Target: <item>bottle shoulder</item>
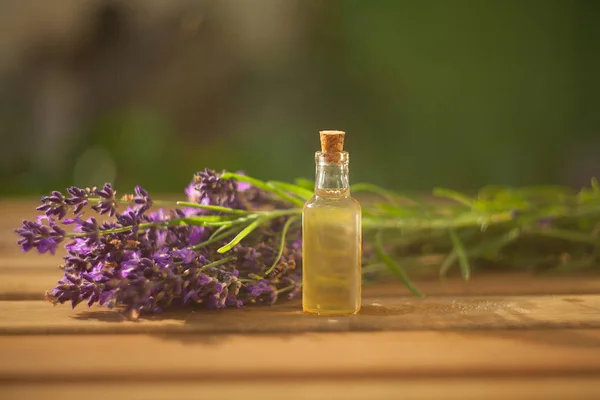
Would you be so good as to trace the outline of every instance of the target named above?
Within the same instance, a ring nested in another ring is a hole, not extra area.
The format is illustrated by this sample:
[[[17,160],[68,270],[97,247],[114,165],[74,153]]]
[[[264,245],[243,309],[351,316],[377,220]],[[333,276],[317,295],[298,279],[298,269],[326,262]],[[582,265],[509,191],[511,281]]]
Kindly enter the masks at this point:
[[[355,198],[351,196],[337,197],[332,197],[318,196],[314,195],[309,199],[307,200],[304,206],[305,209],[309,209],[325,207],[346,208],[354,208],[358,210],[362,210],[360,204]]]

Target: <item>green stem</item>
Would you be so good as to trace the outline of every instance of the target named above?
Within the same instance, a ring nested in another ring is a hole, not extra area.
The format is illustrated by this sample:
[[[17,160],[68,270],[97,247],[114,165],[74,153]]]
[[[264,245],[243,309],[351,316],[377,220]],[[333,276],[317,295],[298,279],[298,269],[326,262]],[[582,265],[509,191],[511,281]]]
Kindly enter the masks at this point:
[[[235,180],[248,183],[257,188],[270,192],[274,193],[278,195],[283,199],[288,201],[297,206],[303,207],[304,201],[297,198],[288,194],[283,190],[275,186],[269,186],[266,182],[253,178],[243,175],[232,173],[227,172],[221,175],[221,179],[235,179]]]
[[[350,189],[353,193],[360,192],[365,192],[377,194],[381,196],[387,200],[391,204],[396,205],[397,203],[393,193],[378,186],[372,184],[364,183],[359,183],[351,185]]]
[[[278,294],[280,294],[292,289],[296,287],[297,286],[296,283],[290,285],[280,289],[275,292]]]
[[[218,242],[238,232],[238,227],[233,227],[218,235],[215,235],[207,240],[198,244],[189,248],[192,250],[197,250],[201,248],[205,247]]]
[[[290,217],[286,222],[283,227],[281,237],[278,254],[277,255],[275,260],[270,268],[265,272],[265,276],[270,274],[277,265],[282,256],[285,245],[285,241],[287,233],[288,230],[292,223],[298,220],[298,218],[296,217]]]
[[[229,228],[228,226],[222,225],[212,233],[208,239],[208,240],[212,239],[223,232]]]
[[[96,233],[103,235],[119,233],[127,232],[132,230],[136,227],[142,230],[153,227],[164,226],[168,223],[145,223],[142,224],[111,229],[101,230],[93,232],[77,233],[70,233],[64,236],[67,238],[71,238],[82,237],[90,236]]]
[[[489,215],[484,215],[472,213],[467,213],[451,218],[434,218],[428,219],[412,218],[363,218],[363,227],[366,229],[408,229],[415,230],[438,229],[445,229],[466,227],[473,226],[487,226],[509,221],[513,219],[511,212],[507,212]]]
[[[204,209],[213,211],[222,212],[236,214],[241,214],[243,215],[251,213],[251,211],[230,208],[228,207],[209,205],[205,205],[197,203],[190,202],[184,201],[177,201],[175,205],[186,207]]]
[[[454,229],[449,229],[449,235],[456,254],[457,255],[462,276],[464,280],[469,280],[470,276],[470,266],[467,254],[459,238]]]
[[[257,228],[268,220],[267,218],[259,218],[247,226],[227,244],[223,246],[216,251],[219,253],[224,253],[230,250],[244,238]]]
[[[165,206],[176,206],[178,202],[174,201],[154,200],[152,200],[152,204],[154,205]],[[120,204],[133,204],[133,202],[129,200],[124,199],[120,198],[122,199],[114,199],[114,201]],[[106,199],[95,197],[89,197],[86,199],[90,202],[104,201]]]
[[[415,295],[419,297],[423,297],[423,294],[416,288],[407,275],[403,269],[393,261],[391,257],[384,251],[382,241],[382,231],[378,231],[376,235],[375,245],[375,249],[378,255],[392,273],[401,280],[410,291]]]
[[[454,200],[455,201],[468,207],[472,207],[473,201],[468,197],[456,191],[444,188],[434,188],[433,195],[437,197],[441,197]]]
[[[230,250],[244,238],[261,225],[271,220],[282,216],[293,215],[297,215],[302,213],[302,209],[289,209],[287,210],[283,210],[267,211],[256,213],[262,215],[260,217],[248,225],[233,239],[227,244],[218,249],[217,252],[224,253]]]
[[[230,256],[216,261],[214,261],[201,267],[199,270],[201,271],[209,268],[218,266],[226,263],[232,260],[233,260],[234,256]]]

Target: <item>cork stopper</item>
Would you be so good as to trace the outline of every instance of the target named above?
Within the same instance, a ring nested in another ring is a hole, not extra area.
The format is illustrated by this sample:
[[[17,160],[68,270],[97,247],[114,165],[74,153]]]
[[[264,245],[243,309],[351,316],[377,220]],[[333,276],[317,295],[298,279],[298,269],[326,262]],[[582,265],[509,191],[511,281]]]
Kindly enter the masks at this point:
[[[330,130],[320,131],[320,136],[321,146],[322,152],[327,153],[338,153],[343,151],[345,133],[344,131]]]
[[[329,163],[339,163],[342,159],[342,155],[344,142],[345,132],[336,130],[325,130],[320,132],[321,149],[325,159]]]

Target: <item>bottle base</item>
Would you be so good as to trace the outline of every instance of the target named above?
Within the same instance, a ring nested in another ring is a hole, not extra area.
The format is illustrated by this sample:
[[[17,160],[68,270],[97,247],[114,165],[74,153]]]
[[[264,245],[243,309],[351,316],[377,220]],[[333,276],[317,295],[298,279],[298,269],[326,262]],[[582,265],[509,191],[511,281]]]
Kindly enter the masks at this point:
[[[354,315],[360,313],[360,307],[356,309],[346,310],[337,310],[319,309],[307,308],[303,308],[303,312],[310,315],[329,316],[335,316]]]

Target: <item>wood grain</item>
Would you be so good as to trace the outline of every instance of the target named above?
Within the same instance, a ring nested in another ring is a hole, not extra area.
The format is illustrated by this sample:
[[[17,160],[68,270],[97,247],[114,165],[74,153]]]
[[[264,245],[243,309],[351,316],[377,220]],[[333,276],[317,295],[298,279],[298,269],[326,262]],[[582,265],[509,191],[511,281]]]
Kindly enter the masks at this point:
[[[53,306],[47,302],[29,301],[0,301],[0,334],[105,333],[121,332],[136,333],[159,332],[216,333],[276,333],[332,331],[341,332],[354,331],[466,329],[545,328],[600,328],[600,295],[573,295],[569,296],[438,297],[418,299],[412,297],[371,297],[366,299],[360,315],[333,317],[308,316],[301,312],[299,302],[291,302],[271,307],[251,307],[218,311],[212,311],[203,309],[174,311],[136,321],[124,321],[116,311],[93,307],[89,309],[84,305],[80,311],[74,311],[67,305]]]
[[[273,399],[363,399],[368,398],[389,399],[407,398],[438,399],[442,396],[447,400],[458,399],[480,399],[484,397],[490,399],[522,398],[533,399],[563,399],[567,393],[575,398],[582,400],[589,399],[597,399],[600,394],[598,386],[598,380],[589,378],[568,380],[564,379],[544,381],[545,380],[529,381],[524,379],[503,381],[489,380],[480,382],[471,380],[452,381],[412,382],[377,381],[367,384],[345,383],[341,385],[337,383],[317,383],[305,382],[301,384],[289,385],[243,385],[236,385],[226,391],[220,390],[213,384],[213,392],[217,396],[219,391],[224,398]],[[188,396],[197,396],[198,392],[188,392]],[[172,398],[163,390],[166,399]],[[153,388],[144,389],[145,394]]]
[[[480,377],[555,376],[569,374],[597,374],[600,384],[600,330],[533,330],[525,331],[498,330],[481,332],[434,331],[351,333],[321,333],[278,335],[109,335],[0,336],[0,382],[61,382],[94,381],[126,382],[130,381],[151,382],[157,380],[198,381],[313,380],[362,380],[366,379]]]
[[[548,378],[516,378],[502,379],[496,378],[472,379],[380,380],[332,382],[324,381],[314,381],[292,382],[283,381],[229,382],[225,385],[221,382],[151,382],[105,383],[87,382],[79,384],[17,384],[0,386],[0,397],[6,400],[27,399],[62,400],[72,398],[82,398],[88,400],[122,399],[167,400],[195,400],[199,399],[298,400],[304,399],[319,400],[329,399],[342,400],[363,400],[371,398],[382,400],[412,399],[421,400],[497,400],[516,399],[539,400],[562,400],[566,399],[587,400],[597,400],[600,396],[599,381],[597,377],[552,377]]]

